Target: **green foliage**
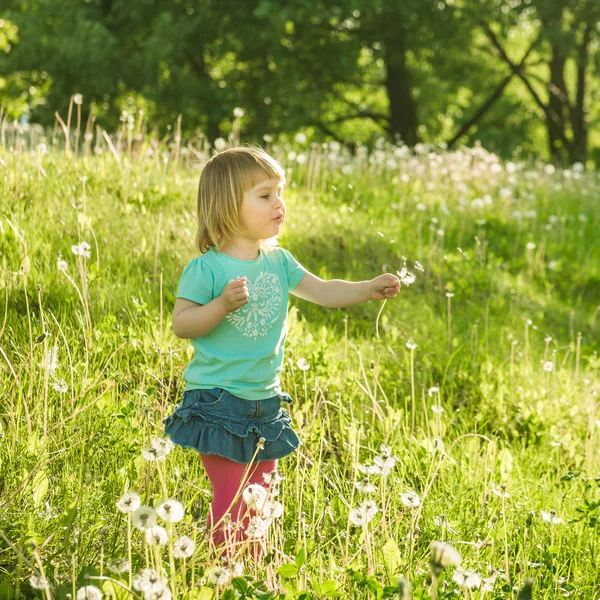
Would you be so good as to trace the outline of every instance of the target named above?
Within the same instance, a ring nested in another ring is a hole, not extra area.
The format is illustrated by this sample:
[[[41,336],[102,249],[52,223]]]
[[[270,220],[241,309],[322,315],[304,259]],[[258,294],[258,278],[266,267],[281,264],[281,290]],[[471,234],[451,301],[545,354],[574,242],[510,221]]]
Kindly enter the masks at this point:
[[[428,155],[381,144],[371,156],[330,145],[325,149],[299,143],[290,149],[306,153],[307,162],[296,162],[285,147],[272,148],[289,172],[288,215],[282,243],[311,271],[329,278],[363,280],[407,266],[417,278],[384,306],[373,302],[333,311],[292,298],[282,387],[295,398],[289,410],[303,443],[300,451],[280,461],[285,514],[268,532],[264,562],[256,571],[249,566],[218,590],[219,598],[398,598],[398,577],[411,581],[414,598],[450,598],[462,593],[450,567],[434,585],[427,568],[431,540],[446,540],[460,550],[463,567],[494,579],[491,592],[470,590],[472,597],[512,597],[533,574],[540,598],[561,594],[582,600],[594,592],[599,508],[597,397],[599,360],[597,288],[600,246],[597,173],[544,169],[544,165],[503,163],[480,148]],[[190,344],[173,336],[169,324],[179,273],[194,253],[194,198],[199,170],[179,164],[176,176],[169,153],[166,167],[157,169],[152,140],[144,140],[138,158],[116,160],[109,151],[80,160],[57,153],[20,154],[1,148],[0,279],[7,303],[0,335],[3,411],[0,419],[0,521],[0,594],[42,597],[27,582],[41,560],[55,597],[64,598],[76,586],[96,584],[120,600],[129,575],[110,572],[107,561],[127,557],[127,517],[114,506],[125,491],[138,490],[145,504],[156,505],[166,494],[183,502],[186,514],[174,532],[195,537],[195,556],[170,568],[167,549],[154,547],[167,575],[178,578],[182,598],[215,598],[217,593],[205,574],[217,562],[202,528],[210,502],[209,483],[193,451],[176,448],[162,464],[144,461],[139,451],[162,433],[161,421],[180,399]],[[378,510],[366,525],[354,526],[349,515],[370,497]],[[132,535],[133,574],[148,565],[139,530]],[[367,470],[388,454],[396,460],[387,476]],[[75,256],[72,246],[87,240],[91,256]],[[402,497],[410,489],[421,501],[410,509]],[[376,490],[370,495],[355,485],[366,477]],[[93,580],[101,571],[116,581]],[[297,367],[300,357],[309,362],[309,371]]]

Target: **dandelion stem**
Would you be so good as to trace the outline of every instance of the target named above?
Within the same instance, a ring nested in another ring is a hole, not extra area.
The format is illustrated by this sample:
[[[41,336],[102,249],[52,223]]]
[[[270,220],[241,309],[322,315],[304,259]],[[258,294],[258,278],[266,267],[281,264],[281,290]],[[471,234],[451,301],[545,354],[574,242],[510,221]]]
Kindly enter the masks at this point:
[[[411,397],[412,401],[411,410],[411,436],[413,436],[415,431],[415,393],[414,370],[414,349],[412,346],[410,349],[410,360],[411,382]]]
[[[505,496],[503,492],[502,497],[502,512],[504,532],[505,561],[505,578],[507,583],[510,583],[510,568],[509,564],[508,543],[508,539],[506,518],[505,501]]]
[[[379,331],[379,320],[387,301],[385,298],[380,309],[378,312],[376,319],[376,336],[378,340],[380,338]]]

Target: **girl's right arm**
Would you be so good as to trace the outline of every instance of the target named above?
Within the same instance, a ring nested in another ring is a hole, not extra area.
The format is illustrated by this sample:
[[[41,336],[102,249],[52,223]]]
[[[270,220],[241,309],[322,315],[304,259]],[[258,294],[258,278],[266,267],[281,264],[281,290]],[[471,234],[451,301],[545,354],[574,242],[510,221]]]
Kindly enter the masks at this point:
[[[172,322],[173,331],[176,336],[183,339],[190,339],[200,337],[210,332],[231,312],[236,310],[248,302],[248,291],[245,278],[240,278],[228,284],[224,289],[222,294],[205,305],[181,298],[177,298],[173,309]]]

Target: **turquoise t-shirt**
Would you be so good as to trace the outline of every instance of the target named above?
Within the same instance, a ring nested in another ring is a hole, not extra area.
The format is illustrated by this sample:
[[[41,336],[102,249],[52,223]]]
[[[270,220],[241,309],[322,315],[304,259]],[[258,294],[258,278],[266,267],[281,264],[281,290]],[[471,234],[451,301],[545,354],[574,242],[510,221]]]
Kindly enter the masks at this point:
[[[216,253],[213,248],[189,262],[184,269],[178,283],[177,296],[204,305],[222,294],[224,288],[230,281],[239,277],[246,277],[249,296],[247,304],[228,314],[222,322],[206,335],[190,340],[195,352],[194,358],[184,371],[185,390],[221,388],[240,398],[251,400],[265,399],[282,393],[279,376],[282,369],[287,326],[288,293],[299,283],[306,271],[293,257],[289,251],[278,247],[267,253],[261,250],[258,258],[252,261],[237,259],[220,252]]]

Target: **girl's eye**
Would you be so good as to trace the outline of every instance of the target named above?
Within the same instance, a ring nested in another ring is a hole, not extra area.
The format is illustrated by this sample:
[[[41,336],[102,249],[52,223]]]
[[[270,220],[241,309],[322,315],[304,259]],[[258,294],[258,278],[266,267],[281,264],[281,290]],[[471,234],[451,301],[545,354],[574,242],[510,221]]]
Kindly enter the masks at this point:
[[[270,196],[268,194],[266,195],[261,196],[261,198],[263,198],[268,199]]]

